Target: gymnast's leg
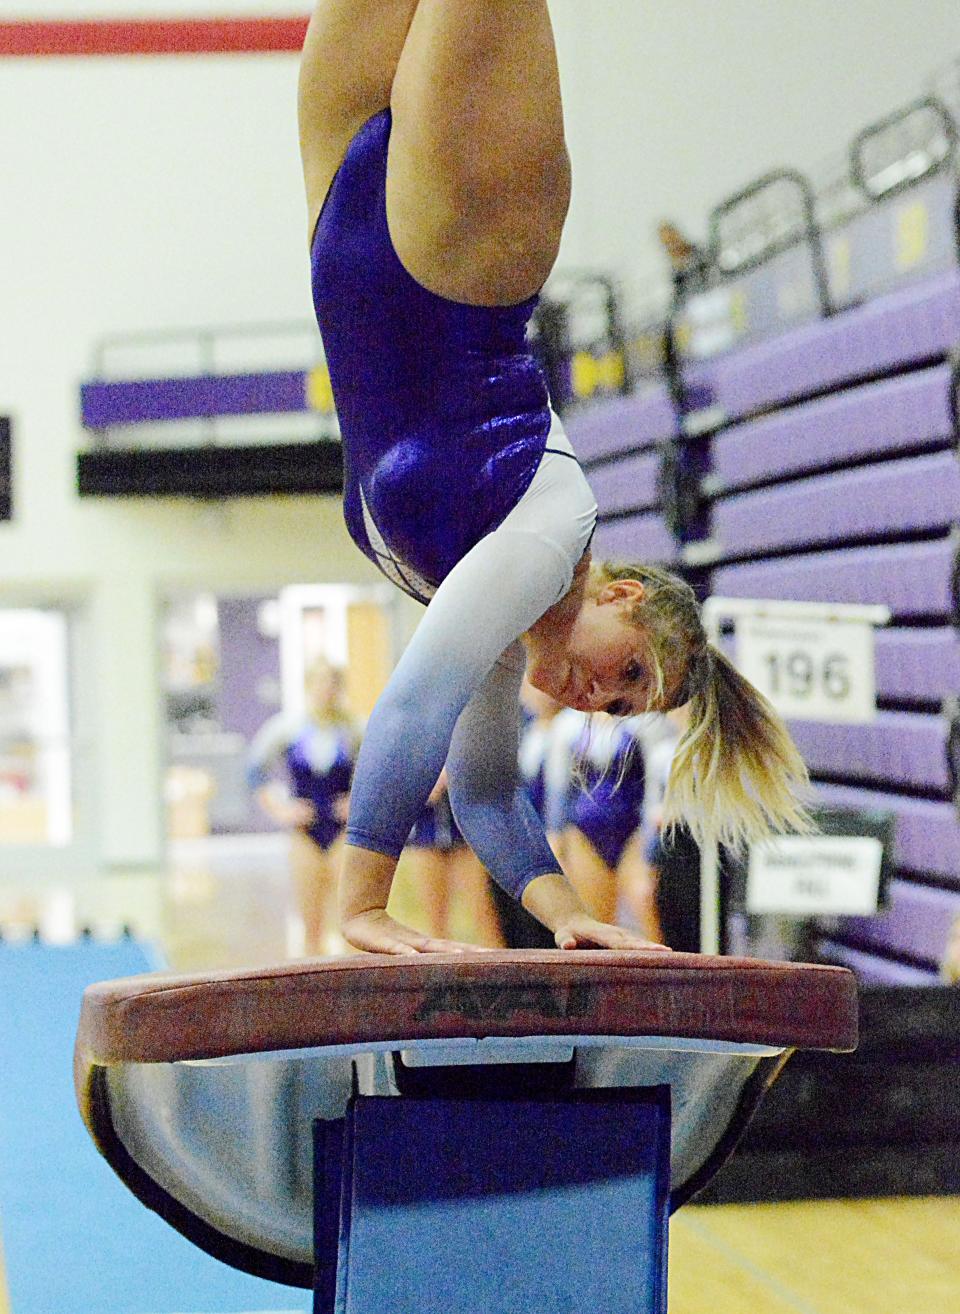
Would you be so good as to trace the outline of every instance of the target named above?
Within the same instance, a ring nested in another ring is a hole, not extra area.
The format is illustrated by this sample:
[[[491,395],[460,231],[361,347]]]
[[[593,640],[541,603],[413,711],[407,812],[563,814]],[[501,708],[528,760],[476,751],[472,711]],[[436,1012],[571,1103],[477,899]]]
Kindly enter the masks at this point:
[[[453,300],[489,305],[512,304],[538,291],[555,262],[570,196],[570,168],[564,138],[558,66],[546,0],[419,0],[400,56],[390,98],[393,120],[387,175],[387,211],[394,247],[410,274],[435,293]]]
[[[298,109],[301,148],[309,215],[309,230],[311,235],[327,191],[352,137],[368,118],[389,105],[395,71],[418,0],[318,0],[309,24],[300,65]]]

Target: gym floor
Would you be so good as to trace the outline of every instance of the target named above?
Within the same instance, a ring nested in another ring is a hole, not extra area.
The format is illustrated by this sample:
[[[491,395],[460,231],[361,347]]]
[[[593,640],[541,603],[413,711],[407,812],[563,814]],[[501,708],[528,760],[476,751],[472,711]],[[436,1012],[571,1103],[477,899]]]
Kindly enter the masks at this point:
[[[849,1200],[744,1206],[687,1206],[672,1220],[670,1245],[670,1314],[905,1314],[960,1314],[960,1198]],[[4,883],[0,889],[0,925],[11,939],[39,924],[55,939],[89,926],[95,938],[115,937],[126,924],[137,939],[154,944],[173,970],[188,971],[275,962],[297,954],[297,939],[282,839],[274,836],[183,843],[173,849],[169,871],[157,875],[130,874],[75,888],[69,897],[55,885]],[[416,918],[416,895],[401,871],[396,894],[399,915]],[[36,1314],[10,1306],[0,1253],[0,1314]]]

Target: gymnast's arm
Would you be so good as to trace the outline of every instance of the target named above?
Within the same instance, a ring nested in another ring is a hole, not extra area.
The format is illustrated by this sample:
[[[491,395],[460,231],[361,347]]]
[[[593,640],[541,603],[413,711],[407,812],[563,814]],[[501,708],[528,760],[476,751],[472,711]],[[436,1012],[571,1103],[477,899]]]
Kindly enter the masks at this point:
[[[434,597],[368,723],[354,778],[341,890],[343,931],[350,944],[377,952],[434,952],[467,947],[421,935],[389,918],[386,907],[397,859],[414,821],[441,772],[460,716],[476,695],[459,740],[450,788],[460,795],[460,813],[468,790],[469,839],[486,850],[492,876],[555,932],[586,913],[560,871],[538,820],[523,810],[516,788],[517,689],[521,672],[518,646],[507,659],[513,671],[496,662],[569,588],[573,569],[567,554],[545,534],[501,528],[486,537],[453,569]],[[638,947],[645,942],[626,944],[619,928],[606,928],[617,947]],[[598,924],[590,922],[591,943],[607,943]],[[485,745],[496,740],[502,747],[491,758]],[[501,772],[504,783],[492,784],[495,772]]]
[[[502,527],[482,539],[453,569],[437,591],[369,719],[355,770],[344,855],[342,910],[344,935],[357,947],[383,952],[436,951],[451,947],[450,942],[430,941],[388,919],[385,910],[396,862],[412,826],[444,765],[458,718],[504,652],[568,591],[573,569],[568,554],[546,535]]]
[[[563,873],[546,839],[543,824],[518,780],[519,694],[525,662],[524,646],[518,641],[494,666],[457,721],[447,762],[450,800],[458,824],[468,842],[495,880],[554,933],[558,947],[660,948],[622,928],[601,923],[591,918]]]

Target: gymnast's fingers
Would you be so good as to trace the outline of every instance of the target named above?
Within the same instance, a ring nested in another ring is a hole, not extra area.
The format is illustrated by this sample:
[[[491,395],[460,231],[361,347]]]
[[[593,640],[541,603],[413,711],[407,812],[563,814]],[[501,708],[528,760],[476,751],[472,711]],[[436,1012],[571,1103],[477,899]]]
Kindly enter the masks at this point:
[[[348,918],[342,928],[343,937],[355,948],[369,952],[399,955],[414,953],[436,954],[447,953],[490,952],[486,948],[466,943],[425,935],[396,921],[382,910],[377,909]]]
[[[343,936],[352,947],[368,952],[399,955],[418,951],[403,934],[404,928],[384,915],[372,916],[368,914],[361,914],[347,919],[341,928]],[[410,931],[411,936],[416,934]]]
[[[488,953],[493,951],[488,947],[470,943],[431,937],[427,937],[417,944],[417,951],[424,953]]]
[[[599,922],[589,918],[581,918],[557,929],[555,938],[559,948],[567,950],[579,948],[607,948],[615,950],[671,952],[669,946],[647,940],[624,928]]]

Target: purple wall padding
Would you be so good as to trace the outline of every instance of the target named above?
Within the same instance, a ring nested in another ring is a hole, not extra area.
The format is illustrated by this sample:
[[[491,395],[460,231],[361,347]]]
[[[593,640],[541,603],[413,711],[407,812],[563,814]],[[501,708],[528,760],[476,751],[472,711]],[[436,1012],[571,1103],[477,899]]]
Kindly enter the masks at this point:
[[[872,917],[857,917],[841,918],[836,933],[839,938],[853,937],[858,944],[927,961],[938,967],[944,954],[953,921],[960,916],[960,893],[922,886],[900,880],[893,880],[890,889],[891,908]]]
[[[647,448],[674,436],[678,427],[673,404],[665,385],[657,385],[647,390],[586,405],[564,418],[564,427],[577,454],[585,464],[616,453]]]
[[[658,482],[661,463],[659,452],[648,451],[590,468],[588,475],[589,482],[596,498],[601,516],[621,511],[654,508],[660,500]]]
[[[939,980],[938,973],[932,969],[927,971],[874,956],[825,939],[818,942],[817,947],[818,953],[828,962],[848,967],[853,970],[861,982],[866,985],[920,986],[937,984]]]
[[[953,804],[848,786],[816,784],[817,800],[830,805],[892,812],[896,817],[894,852],[894,862],[897,867],[948,880],[960,893],[960,820]]]
[[[711,535],[725,556],[891,534],[905,535],[946,528],[960,519],[960,463],[952,450],[929,455],[900,459],[866,467],[830,473],[724,498],[714,504]]]
[[[894,787],[903,786],[948,793],[953,789],[947,749],[949,721],[942,715],[906,712],[879,712],[873,723],[847,725],[810,721],[791,721],[790,729],[798,748],[812,773],[858,780],[889,782]]]
[[[909,286],[826,320],[815,322],[691,368],[688,382],[707,389],[713,400],[731,418],[747,415],[772,405],[861,380],[872,375],[944,355],[960,338],[960,273],[954,270]]]
[[[958,542],[950,537],[926,542],[869,548],[852,548],[763,562],[720,567],[712,576],[712,592],[719,596],[818,601],[834,603],[879,603],[888,605],[896,618],[952,619],[955,606],[952,590],[952,575],[957,562]]]
[[[716,436],[712,448],[713,472],[731,489],[845,461],[852,463],[877,454],[944,440],[953,431],[950,410],[951,370],[945,364],[908,375],[862,386],[736,426]]]
[[[607,558],[617,561],[636,561],[650,563],[674,563],[678,557],[678,545],[661,516],[654,512],[599,522],[593,540],[593,555],[596,560]]]
[[[96,381],[81,385],[81,416],[84,427],[98,429],[121,425],[162,422],[245,414],[281,414],[308,410],[306,390],[307,374],[302,370],[246,374],[214,375],[110,382]]]
[[[960,632],[951,626],[933,629],[878,630],[875,639],[875,670],[878,695],[885,698],[906,700],[911,699],[941,700],[960,693]]]

